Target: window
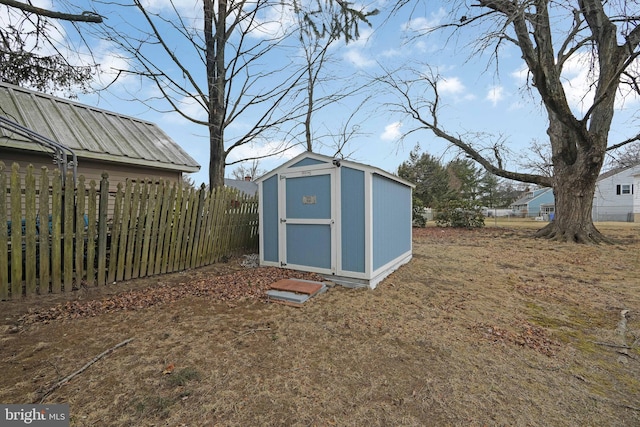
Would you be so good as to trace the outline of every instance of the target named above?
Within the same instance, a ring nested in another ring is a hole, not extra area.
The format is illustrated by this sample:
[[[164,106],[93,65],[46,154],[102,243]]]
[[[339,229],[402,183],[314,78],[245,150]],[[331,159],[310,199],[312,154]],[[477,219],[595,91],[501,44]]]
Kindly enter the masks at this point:
[[[624,195],[633,194],[633,185],[625,184],[621,185],[617,185],[616,188],[616,195]]]

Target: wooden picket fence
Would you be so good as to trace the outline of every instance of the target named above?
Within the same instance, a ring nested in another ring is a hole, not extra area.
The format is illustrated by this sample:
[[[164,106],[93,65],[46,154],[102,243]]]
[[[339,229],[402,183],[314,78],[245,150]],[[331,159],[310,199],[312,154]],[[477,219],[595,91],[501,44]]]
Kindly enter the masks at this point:
[[[14,164],[10,172],[0,161],[0,189],[6,189],[6,197],[0,197],[0,301],[28,295],[67,292],[85,286],[97,286],[137,278],[179,271],[211,264],[238,253],[258,250],[258,197],[249,196],[232,189],[218,188],[210,192],[204,188],[196,189],[170,183],[128,180],[126,185],[118,184],[115,194],[110,192],[107,174],[103,174],[101,182],[86,183],[81,175],[75,186],[71,173],[64,178],[57,169],[50,173],[43,167],[38,180],[32,166],[28,166],[23,180],[19,172],[19,165]]]

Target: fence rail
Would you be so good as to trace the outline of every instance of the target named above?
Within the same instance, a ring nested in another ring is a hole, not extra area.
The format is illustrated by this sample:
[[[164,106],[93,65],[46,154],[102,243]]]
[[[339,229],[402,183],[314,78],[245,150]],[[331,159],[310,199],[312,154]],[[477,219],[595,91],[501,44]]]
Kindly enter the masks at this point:
[[[103,174],[102,181],[85,183],[84,177],[80,176],[75,187],[70,173],[64,178],[57,169],[52,174],[44,167],[37,178],[33,166],[28,166],[24,181],[20,178],[19,165],[14,164],[10,172],[0,161],[0,189],[6,189],[6,197],[0,197],[0,301],[26,295],[67,292],[82,286],[93,286],[177,271],[211,264],[238,252],[257,249],[258,202],[256,198],[228,188],[218,188],[213,190],[186,188],[176,183],[127,180],[126,185],[118,184],[115,195],[109,193],[108,175]]]

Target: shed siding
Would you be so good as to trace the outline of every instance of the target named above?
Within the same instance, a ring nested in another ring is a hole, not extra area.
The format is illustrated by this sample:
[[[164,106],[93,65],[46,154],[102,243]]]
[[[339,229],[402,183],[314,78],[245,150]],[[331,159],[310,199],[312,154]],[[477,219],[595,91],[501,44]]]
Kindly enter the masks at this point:
[[[327,269],[331,269],[331,230],[330,225],[308,224],[287,224],[286,241],[287,239],[287,264],[292,264]]]
[[[331,200],[332,196],[331,181],[330,176],[326,175],[319,175],[315,176],[301,177],[290,178],[286,180],[286,218],[309,219],[320,218],[327,219],[331,219],[331,211],[332,205]],[[309,202],[305,202],[305,198],[314,199]]]
[[[373,271],[411,250],[411,188],[405,186],[378,174],[374,174],[372,185],[373,249]]]
[[[274,262],[279,262],[278,245],[279,247],[278,232],[279,219],[278,216],[278,175],[274,175],[263,182],[262,189],[262,218],[263,224],[262,228],[263,236],[263,254],[265,261]]]
[[[364,179],[365,175],[363,171],[345,167],[341,167],[341,219],[342,235],[341,248],[342,254],[341,261],[343,270],[348,271],[365,273],[365,200]]]
[[[309,166],[321,164],[325,164],[326,162],[319,160],[311,158],[305,158],[290,166],[291,168],[296,167]]]

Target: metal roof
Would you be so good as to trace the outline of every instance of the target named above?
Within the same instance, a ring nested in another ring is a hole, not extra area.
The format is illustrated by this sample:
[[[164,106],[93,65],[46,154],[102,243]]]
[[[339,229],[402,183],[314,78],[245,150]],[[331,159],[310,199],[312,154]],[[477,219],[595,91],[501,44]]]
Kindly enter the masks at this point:
[[[241,180],[224,178],[224,185],[231,188],[234,188],[250,196],[257,194],[258,190],[258,184],[252,181]]]
[[[197,172],[201,166],[154,123],[108,111],[0,82],[0,115],[65,146],[74,151],[81,160],[82,158],[188,172]],[[36,151],[47,151],[39,145],[0,127],[0,145],[20,149]]]

